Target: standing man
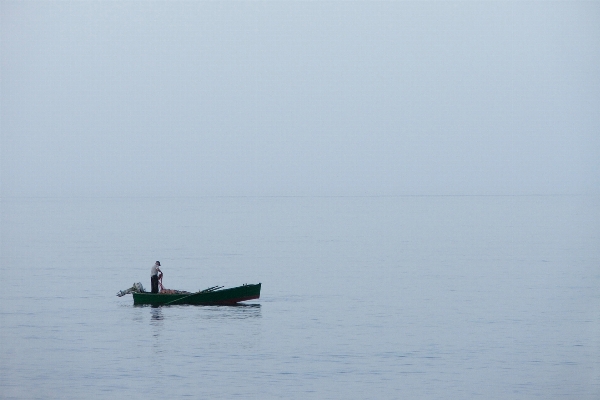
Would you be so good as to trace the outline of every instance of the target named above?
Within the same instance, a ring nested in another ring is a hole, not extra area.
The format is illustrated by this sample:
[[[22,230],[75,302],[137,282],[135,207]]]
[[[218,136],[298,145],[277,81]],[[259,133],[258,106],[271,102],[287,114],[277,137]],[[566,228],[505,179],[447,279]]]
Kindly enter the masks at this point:
[[[151,271],[151,293],[158,293],[158,283],[159,279],[158,277],[158,273],[162,273],[162,272],[159,267],[161,266],[160,262],[156,261],[154,265],[152,266]]]

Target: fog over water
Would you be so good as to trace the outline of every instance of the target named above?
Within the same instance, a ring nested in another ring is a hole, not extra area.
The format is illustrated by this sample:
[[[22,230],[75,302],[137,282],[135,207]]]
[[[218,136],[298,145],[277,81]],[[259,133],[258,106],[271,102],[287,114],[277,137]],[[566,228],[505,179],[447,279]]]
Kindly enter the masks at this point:
[[[600,6],[593,2],[546,3],[334,2],[3,2],[1,6],[1,196],[403,195],[408,194],[551,194],[600,192]]]
[[[365,399],[600,399],[600,29],[600,2],[387,2],[1,1],[0,12],[0,399],[206,398]],[[241,307],[134,307],[131,297],[114,296],[138,281],[149,287],[150,266],[160,259],[166,288],[193,291],[217,285],[229,287],[262,282],[261,298]]]

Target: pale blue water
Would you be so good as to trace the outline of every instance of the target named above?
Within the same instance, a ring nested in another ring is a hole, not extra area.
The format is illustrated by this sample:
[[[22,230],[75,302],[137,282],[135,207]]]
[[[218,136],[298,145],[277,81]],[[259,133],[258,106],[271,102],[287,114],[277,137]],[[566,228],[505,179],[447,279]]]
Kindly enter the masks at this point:
[[[541,197],[250,197],[198,198],[2,199],[1,252],[0,398],[35,399],[177,398],[394,399],[482,398],[487,399],[600,399],[600,198],[580,196]],[[215,285],[233,286],[263,282],[262,297],[245,307],[133,307],[131,295],[118,299],[116,292],[140,281],[148,288],[150,267],[156,259],[162,261],[165,287],[193,291]]]

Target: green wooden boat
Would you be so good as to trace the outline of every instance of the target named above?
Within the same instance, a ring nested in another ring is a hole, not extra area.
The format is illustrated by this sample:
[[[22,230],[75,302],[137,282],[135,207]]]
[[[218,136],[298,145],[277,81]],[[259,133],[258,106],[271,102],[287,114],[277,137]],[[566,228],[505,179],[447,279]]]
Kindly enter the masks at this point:
[[[184,304],[199,305],[233,305],[243,301],[258,299],[260,296],[261,283],[257,284],[248,284],[234,288],[224,289],[220,288],[216,289],[212,288],[195,293],[177,294],[138,292],[133,292],[134,305],[153,305],[157,306],[168,305],[180,305]]]

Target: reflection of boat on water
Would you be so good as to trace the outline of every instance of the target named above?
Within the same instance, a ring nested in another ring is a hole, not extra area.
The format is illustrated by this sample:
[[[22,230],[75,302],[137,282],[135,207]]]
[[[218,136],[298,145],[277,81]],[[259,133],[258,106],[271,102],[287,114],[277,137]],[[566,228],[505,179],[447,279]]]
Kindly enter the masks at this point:
[[[164,318],[160,309],[160,308],[156,307],[158,308],[153,309],[151,315],[151,320],[154,321],[162,321]]]
[[[260,297],[261,284],[255,284],[245,285],[233,288],[223,289],[220,287],[215,287],[195,293],[161,293],[133,292],[134,305],[140,305],[145,304],[158,306],[165,305],[180,305],[184,304],[197,305],[236,305],[240,302],[257,299]]]

